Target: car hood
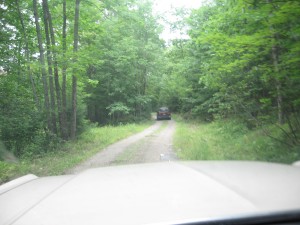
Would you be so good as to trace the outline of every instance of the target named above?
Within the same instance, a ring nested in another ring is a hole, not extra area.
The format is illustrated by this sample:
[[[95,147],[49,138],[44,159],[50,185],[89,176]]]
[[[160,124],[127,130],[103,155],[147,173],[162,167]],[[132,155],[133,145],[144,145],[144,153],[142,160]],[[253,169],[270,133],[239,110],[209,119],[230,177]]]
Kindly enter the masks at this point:
[[[161,224],[180,223],[180,221],[203,221],[245,215],[252,215],[266,213],[271,213],[292,210],[300,210],[300,167],[270,163],[246,162],[190,161],[192,162],[167,162],[108,167],[91,169],[76,175],[68,175],[38,178],[34,176],[28,176],[4,185],[0,187],[0,224],[42,225],[65,224]]]

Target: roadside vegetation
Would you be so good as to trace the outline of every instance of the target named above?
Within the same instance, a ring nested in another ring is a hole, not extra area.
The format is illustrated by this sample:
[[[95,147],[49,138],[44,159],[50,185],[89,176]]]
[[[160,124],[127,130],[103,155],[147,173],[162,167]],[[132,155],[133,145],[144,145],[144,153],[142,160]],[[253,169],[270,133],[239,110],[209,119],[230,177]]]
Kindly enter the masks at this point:
[[[261,160],[284,162],[299,160],[300,136],[300,78],[299,74],[300,52],[300,2],[289,0],[285,1],[239,0],[212,0],[206,5],[190,12],[184,11],[177,11],[177,28],[188,23],[190,39],[175,40],[166,53],[165,72],[161,81],[160,95],[162,99],[171,110],[182,115],[188,120],[193,121],[178,125],[179,131],[177,146],[182,149],[181,158],[196,159],[238,159]],[[196,124],[195,120],[206,121]]]
[[[8,161],[0,161],[0,184],[20,176],[30,173],[40,176],[58,175],[84,161],[103,149],[107,146],[119,140],[141,131],[151,125],[151,121],[138,124],[131,124],[115,126],[94,127],[89,129],[79,136],[77,141],[68,142],[51,151],[43,153],[39,155],[28,155],[21,158]],[[2,149],[2,157],[8,154]]]
[[[196,121],[184,120],[181,118],[177,118],[177,127],[174,139],[174,144],[176,152],[179,158],[183,160],[250,160],[286,163],[291,163],[300,159],[300,147],[292,147],[280,141],[282,139],[281,132],[278,132],[278,128],[273,125],[266,128],[249,129],[247,126],[240,121],[234,120],[221,120],[210,123]]]

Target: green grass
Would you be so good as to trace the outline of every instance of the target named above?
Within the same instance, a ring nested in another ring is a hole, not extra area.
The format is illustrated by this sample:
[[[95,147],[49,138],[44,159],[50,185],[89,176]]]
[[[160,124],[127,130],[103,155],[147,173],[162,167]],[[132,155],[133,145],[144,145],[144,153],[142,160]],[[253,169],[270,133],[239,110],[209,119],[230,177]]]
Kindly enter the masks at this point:
[[[138,141],[135,143],[131,145],[123,152],[119,155],[117,157],[113,163],[111,164],[115,165],[130,164],[132,160],[134,160],[137,155],[138,155],[141,150],[141,148],[143,145],[145,141],[143,138],[142,140]]]
[[[150,122],[142,124],[130,124],[119,126],[113,126],[97,127],[91,128],[85,132],[75,141],[65,143],[57,150],[49,152],[37,157],[29,157],[21,159],[16,163],[12,163],[0,161],[0,184],[29,173],[32,173],[38,176],[58,175],[63,174],[66,170],[71,168],[89,158],[107,146],[119,140],[141,131],[150,126]]]
[[[289,163],[300,160],[300,149],[296,147],[292,149],[266,136],[264,131],[260,129],[256,130],[250,130],[244,125],[236,121],[221,121],[210,123],[188,122],[178,119],[177,128],[174,139],[175,150],[180,158],[186,160],[251,160],[275,162]],[[267,129],[271,131],[273,136],[278,137],[279,133],[276,127],[271,126]]]
[[[161,132],[166,128],[168,124],[167,121],[160,121],[160,123],[162,123],[160,127],[158,127],[160,128],[156,130],[153,134],[156,135],[154,134],[159,134]]]

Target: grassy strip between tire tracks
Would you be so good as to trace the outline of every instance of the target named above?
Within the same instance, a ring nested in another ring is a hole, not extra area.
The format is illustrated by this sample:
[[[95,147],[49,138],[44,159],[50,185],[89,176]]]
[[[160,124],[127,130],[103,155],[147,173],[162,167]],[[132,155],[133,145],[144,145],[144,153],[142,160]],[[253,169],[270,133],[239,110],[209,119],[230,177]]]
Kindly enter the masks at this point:
[[[142,124],[130,124],[118,126],[113,126],[97,127],[91,128],[85,132],[75,141],[65,143],[61,148],[36,157],[21,159],[16,163],[12,163],[0,161],[0,184],[29,173],[32,173],[38,176],[60,175],[64,173],[64,171],[73,167],[94,155],[102,149],[117,141],[139,132],[150,126],[153,123],[149,122]]]
[[[145,143],[145,139],[142,139],[129,146],[124,152],[117,156],[116,160],[112,163],[115,165],[128,164],[132,163],[130,162],[135,159],[135,158],[139,153],[142,149],[142,147]],[[161,125],[158,129],[148,136],[148,137],[155,136],[162,132],[167,126],[168,125],[167,121],[161,121]]]
[[[179,158],[183,160],[249,160],[264,161],[286,163],[291,163],[300,160],[300,149],[297,147],[290,149],[266,136],[263,131],[259,129],[255,130],[250,130],[244,125],[236,121],[220,121],[211,123],[187,122],[177,117],[177,127],[174,139],[175,150]],[[278,136],[278,133],[274,127],[267,128],[272,131],[274,136]]]

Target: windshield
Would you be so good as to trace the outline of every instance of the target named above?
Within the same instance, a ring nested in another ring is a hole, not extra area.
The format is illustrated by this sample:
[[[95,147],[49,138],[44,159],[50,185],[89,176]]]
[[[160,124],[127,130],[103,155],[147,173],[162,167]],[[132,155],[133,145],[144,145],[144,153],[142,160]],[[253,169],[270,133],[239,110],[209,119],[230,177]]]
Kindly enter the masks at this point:
[[[29,173],[41,176],[77,173],[90,168],[88,160],[92,160],[96,167],[164,161],[207,160],[240,160],[276,162],[290,164],[300,159],[300,2],[293,0],[282,1],[248,0],[173,1],[149,0],[91,0],[87,1],[51,0],[0,1],[0,107],[0,184]]]

